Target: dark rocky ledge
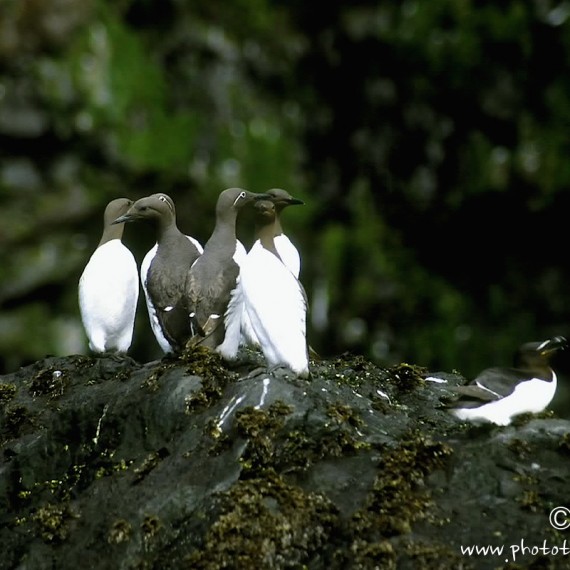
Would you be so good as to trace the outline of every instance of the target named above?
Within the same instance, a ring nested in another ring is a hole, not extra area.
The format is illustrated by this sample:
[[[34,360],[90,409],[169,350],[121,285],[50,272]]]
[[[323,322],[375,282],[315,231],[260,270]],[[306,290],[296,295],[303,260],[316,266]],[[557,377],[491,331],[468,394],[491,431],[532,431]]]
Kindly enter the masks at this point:
[[[406,364],[384,370],[357,356],[345,355],[333,360],[312,363],[312,380],[297,380],[283,372],[246,374],[256,367],[256,354],[247,353],[244,363],[228,369],[216,355],[196,350],[181,356],[141,365],[128,358],[49,357],[0,379],[0,518],[1,569],[114,569],[356,569],[569,568],[570,530],[555,530],[549,523],[549,514],[555,506],[570,506],[570,422],[545,415],[521,418],[511,427],[472,427],[456,420],[440,407],[447,386],[423,380],[424,369]],[[460,548],[472,546],[504,546],[502,555],[467,556]],[[451,384],[465,382],[459,374],[439,374]]]

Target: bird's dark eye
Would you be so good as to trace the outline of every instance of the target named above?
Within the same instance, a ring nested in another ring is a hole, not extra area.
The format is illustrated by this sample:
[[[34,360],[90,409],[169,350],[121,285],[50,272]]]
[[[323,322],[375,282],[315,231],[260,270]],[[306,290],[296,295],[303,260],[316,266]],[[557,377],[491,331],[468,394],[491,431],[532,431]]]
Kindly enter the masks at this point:
[[[239,198],[245,198],[246,196],[246,195],[245,191],[242,191],[239,196]]]
[[[167,201],[166,197],[161,195],[160,197],[159,195],[159,200],[161,200],[161,201],[166,203]]]

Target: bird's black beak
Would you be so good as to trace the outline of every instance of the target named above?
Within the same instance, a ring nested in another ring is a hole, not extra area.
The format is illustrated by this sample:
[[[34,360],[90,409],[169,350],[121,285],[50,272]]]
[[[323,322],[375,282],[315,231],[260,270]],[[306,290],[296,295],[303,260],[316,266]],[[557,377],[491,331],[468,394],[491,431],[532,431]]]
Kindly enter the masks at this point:
[[[549,353],[560,350],[564,350],[568,346],[568,342],[565,337],[561,336],[556,336],[551,339],[545,342],[540,350],[542,354]]]
[[[287,204],[290,205],[302,205],[306,204],[302,200],[294,198],[291,198],[287,200]]]
[[[129,222],[133,221],[134,218],[130,215],[128,213],[119,217],[112,222],[112,224],[116,224]]]

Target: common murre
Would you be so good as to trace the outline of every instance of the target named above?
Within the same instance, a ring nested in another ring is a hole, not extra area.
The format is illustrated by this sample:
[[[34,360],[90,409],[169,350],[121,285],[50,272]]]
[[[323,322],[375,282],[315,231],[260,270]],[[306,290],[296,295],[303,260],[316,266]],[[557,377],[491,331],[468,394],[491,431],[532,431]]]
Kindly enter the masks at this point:
[[[286,190],[278,188],[272,188],[266,192],[275,206],[274,239],[275,247],[282,261],[291,271],[299,279],[301,263],[300,255],[297,249],[283,230],[281,220],[281,212],[287,207],[293,205],[304,205],[303,201],[293,197]]]
[[[243,309],[243,298],[239,276],[237,285],[232,294],[226,314],[226,334],[223,343],[218,347],[218,351],[228,360],[232,360],[237,356],[237,352],[240,345],[247,345],[253,348],[259,348],[259,342],[249,320],[249,316]],[[298,250],[284,233],[280,220],[280,213],[286,207],[292,205],[303,205],[303,201],[295,198],[284,189],[272,188],[266,192],[268,198],[275,205],[275,218],[273,223],[274,239],[274,246],[280,258],[289,270],[298,278],[300,272],[301,260]],[[256,235],[256,240],[260,239]]]
[[[241,268],[239,280],[239,292],[242,304],[242,316],[241,320],[242,332],[249,344],[259,346],[270,368],[285,366],[301,377],[308,377],[308,348],[306,340],[306,321],[307,301],[304,289],[299,281],[281,259],[275,246],[274,235],[274,225],[276,213],[275,203],[268,200],[262,200],[255,203],[257,239],[248,254],[247,258]],[[220,352],[227,357],[235,357],[239,340],[234,334],[231,338],[227,335]]]
[[[257,194],[238,188],[229,188],[220,193],[216,206],[216,220],[214,230],[205,245],[203,253],[186,274],[186,305],[192,328],[192,343],[215,348],[223,342],[225,333],[224,316],[233,290],[240,272],[240,267],[236,261],[236,254],[239,250],[240,243],[236,237],[236,223],[239,211],[247,205],[257,200],[267,198],[266,194]]]
[[[157,235],[157,244],[146,254],[142,264],[140,277],[145,295],[151,327],[157,341],[165,353],[181,350],[190,336],[190,327],[184,303],[184,289],[187,271],[203,251],[198,241],[182,233],[177,226],[175,205],[172,199],[164,193],[158,193],[137,200],[125,214],[117,219],[116,223],[132,222],[142,220],[150,222],[155,228]]]
[[[79,281],[78,292],[79,304],[82,322],[88,338],[90,350],[98,353],[111,352],[126,353],[131,346],[139,289],[137,264],[132,253],[122,242],[124,224],[114,224],[115,219],[125,213],[133,202],[123,197],[109,202],[105,209],[103,233],[98,246],[91,256],[83,271]]]

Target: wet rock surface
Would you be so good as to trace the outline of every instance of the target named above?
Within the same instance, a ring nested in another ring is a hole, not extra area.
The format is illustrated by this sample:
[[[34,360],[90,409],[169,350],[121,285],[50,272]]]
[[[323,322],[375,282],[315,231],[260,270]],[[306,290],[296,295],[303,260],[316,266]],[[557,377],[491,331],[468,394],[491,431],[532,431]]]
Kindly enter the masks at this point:
[[[426,370],[406,363],[384,370],[352,354],[311,364],[311,380],[300,380],[280,369],[268,375],[256,353],[247,353],[231,368],[207,351],[196,350],[142,365],[129,358],[76,356],[47,358],[0,378],[0,536],[2,569],[196,569],[241,568],[270,569],[475,568],[569,568],[569,531],[553,529],[548,516],[556,506],[570,506],[568,487],[570,471],[570,422],[548,414],[520,418],[510,427],[470,426],[454,419],[441,406],[450,385],[466,382],[459,374],[435,374],[448,383],[426,381]],[[465,547],[503,546],[503,551],[469,556]]]

